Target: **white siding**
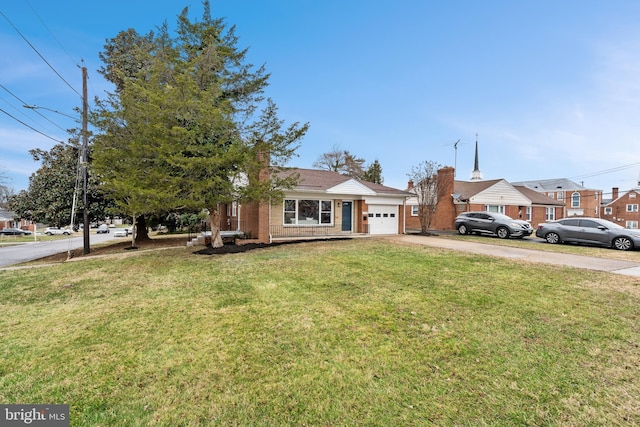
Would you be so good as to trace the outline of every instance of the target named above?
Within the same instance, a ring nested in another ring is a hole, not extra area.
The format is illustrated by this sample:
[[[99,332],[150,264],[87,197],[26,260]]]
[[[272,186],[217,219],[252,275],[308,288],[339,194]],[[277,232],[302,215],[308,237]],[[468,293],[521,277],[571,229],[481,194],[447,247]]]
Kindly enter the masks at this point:
[[[506,205],[529,206],[531,205],[531,201],[506,181],[502,180],[492,186],[477,194],[470,199],[471,203],[494,205]]]

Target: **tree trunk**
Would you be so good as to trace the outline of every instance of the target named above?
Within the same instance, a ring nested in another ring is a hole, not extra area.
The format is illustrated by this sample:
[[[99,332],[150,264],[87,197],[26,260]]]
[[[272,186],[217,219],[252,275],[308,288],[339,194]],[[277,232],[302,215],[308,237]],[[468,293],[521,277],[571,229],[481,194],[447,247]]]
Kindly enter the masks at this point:
[[[211,246],[215,248],[224,246],[221,236],[220,231],[220,214],[218,208],[209,210],[209,216],[211,227]]]
[[[152,240],[149,236],[145,218],[143,214],[140,216],[136,218],[138,224],[135,231],[136,235],[136,238],[139,242],[150,241]]]

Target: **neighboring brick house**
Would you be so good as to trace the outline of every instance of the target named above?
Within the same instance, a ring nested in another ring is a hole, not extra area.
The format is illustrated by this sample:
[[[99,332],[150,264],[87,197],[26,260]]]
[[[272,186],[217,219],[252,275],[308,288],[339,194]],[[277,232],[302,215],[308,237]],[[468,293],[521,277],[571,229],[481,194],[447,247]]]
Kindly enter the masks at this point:
[[[405,200],[410,194],[405,191],[348,177],[332,171],[292,168],[279,173],[284,174],[299,174],[298,185],[291,190],[286,190],[283,202],[274,204],[245,204],[233,203],[221,208],[221,229],[242,231],[261,241],[300,239],[327,236],[340,236],[356,234],[401,234],[405,232],[404,213]]]
[[[15,220],[15,214],[12,212],[3,208],[0,208],[0,230],[6,228],[19,228],[24,230],[35,231],[35,226],[33,222],[28,220],[20,219]]]
[[[612,190],[612,199],[603,201],[601,208],[601,217],[629,229],[638,229],[640,221],[640,188],[633,189],[620,195],[619,188],[615,187]]]
[[[511,183],[515,186],[523,186],[551,198],[562,202],[564,206],[563,212],[557,219],[565,217],[574,216],[600,217],[601,213],[600,208],[602,201],[602,190],[587,188],[570,180],[565,178],[553,179],[526,181]]]
[[[437,180],[439,185],[444,185],[447,190],[441,193],[447,195],[439,201],[430,229],[438,230],[454,229],[455,218],[459,213],[469,211],[487,211],[503,213],[513,218],[526,220],[532,223],[534,227],[539,223],[559,218],[563,211],[564,203],[541,194],[522,186],[515,186],[503,179],[462,181],[454,180],[453,168],[447,167],[439,170]],[[419,206],[415,197],[414,197],[407,200],[406,221],[408,229],[420,229],[417,211]]]

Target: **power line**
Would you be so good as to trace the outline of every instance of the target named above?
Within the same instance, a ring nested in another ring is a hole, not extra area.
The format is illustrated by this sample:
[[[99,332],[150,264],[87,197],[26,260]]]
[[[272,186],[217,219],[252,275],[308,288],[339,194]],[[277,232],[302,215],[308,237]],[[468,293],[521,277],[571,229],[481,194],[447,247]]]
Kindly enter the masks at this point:
[[[65,142],[54,138],[38,130],[22,121],[4,110],[4,109],[0,108],[0,112],[4,113],[5,114],[11,118],[15,120],[26,127],[46,137],[47,138],[59,143],[63,143],[64,144]]]
[[[63,128],[51,120],[35,109],[33,109],[36,113],[46,120],[48,121],[59,129],[66,132],[67,130]],[[0,84],[0,87],[16,99],[24,105],[22,106],[27,106],[27,104],[21,99],[4,86],[4,85]]]
[[[34,51],[51,69],[70,89],[82,98],[82,95],[68,82],[62,76],[44,57],[31,43],[20,31],[6,16],[1,10],[0,14],[12,27]]]
[[[620,166],[613,168],[600,171],[587,174],[579,175],[571,177],[569,178],[571,179],[575,179],[588,178],[619,171],[639,166],[640,162],[636,162],[628,165]]]
[[[28,0],[24,0],[25,2],[29,7],[47,31],[60,47],[66,54],[73,63],[77,63],[77,62],[69,53],[56,37],[40,16],[29,2]]]

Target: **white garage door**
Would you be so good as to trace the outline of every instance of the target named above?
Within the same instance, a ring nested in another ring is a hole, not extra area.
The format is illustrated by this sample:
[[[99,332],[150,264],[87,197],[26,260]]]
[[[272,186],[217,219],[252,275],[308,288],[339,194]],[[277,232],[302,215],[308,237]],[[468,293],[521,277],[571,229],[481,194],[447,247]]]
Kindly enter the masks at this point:
[[[368,209],[369,234],[398,234],[398,206],[390,205],[369,205]]]

